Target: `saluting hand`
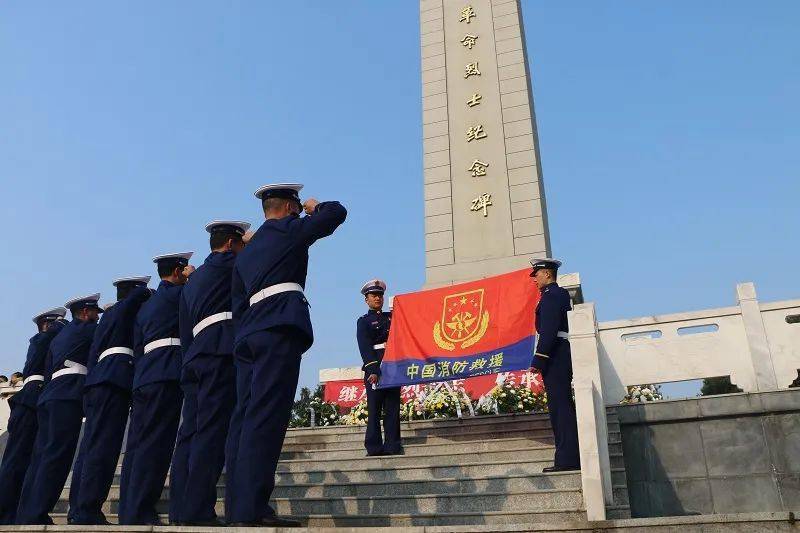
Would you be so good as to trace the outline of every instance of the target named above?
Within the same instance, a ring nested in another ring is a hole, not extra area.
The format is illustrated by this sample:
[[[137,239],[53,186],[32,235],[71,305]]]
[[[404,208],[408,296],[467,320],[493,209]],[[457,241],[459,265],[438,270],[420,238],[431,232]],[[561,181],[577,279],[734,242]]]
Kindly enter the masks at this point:
[[[188,278],[195,270],[195,267],[191,265],[187,265],[183,270],[182,272],[184,276]]]
[[[320,202],[313,198],[309,198],[304,202],[303,207],[304,210],[307,215],[312,215],[316,208],[319,203]]]
[[[252,238],[254,234],[254,232],[248,230],[242,237],[242,241],[243,241],[245,245],[249,243]]]

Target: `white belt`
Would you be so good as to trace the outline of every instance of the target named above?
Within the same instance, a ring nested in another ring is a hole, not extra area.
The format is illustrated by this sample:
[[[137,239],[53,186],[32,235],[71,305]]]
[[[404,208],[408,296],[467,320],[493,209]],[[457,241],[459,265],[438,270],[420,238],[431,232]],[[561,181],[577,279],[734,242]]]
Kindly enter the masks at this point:
[[[108,356],[116,354],[122,354],[126,355],[133,356],[133,350],[129,348],[125,347],[112,347],[105,350],[99,355],[98,359],[98,363]]]
[[[169,346],[181,346],[181,340],[178,338],[163,338],[161,339],[155,340],[148,343],[144,346],[143,353],[146,354],[158,348]]]
[[[57,371],[53,373],[52,378],[53,380],[61,376],[66,375],[74,374],[87,375],[87,367],[81,364],[66,360],[64,363],[67,368],[62,369]]]
[[[194,338],[203,330],[213,324],[223,321],[232,319],[232,312],[221,312],[207,317],[203,319],[195,325],[192,331]]]
[[[560,338],[565,339],[569,339],[569,332],[559,331],[557,333],[557,337]]]
[[[273,285],[261,290],[253,295],[249,300],[250,306],[252,306],[264,299],[279,293],[295,291],[303,293],[303,288],[299,284],[290,282]]]
[[[386,345],[385,341],[384,343],[378,344],[376,344],[372,347],[376,350],[381,349],[385,349]]]
[[[31,382],[35,382],[44,381],[44,376],[42,375],[31,375],[24,379],[23,383],[23,387],[26,385]]]

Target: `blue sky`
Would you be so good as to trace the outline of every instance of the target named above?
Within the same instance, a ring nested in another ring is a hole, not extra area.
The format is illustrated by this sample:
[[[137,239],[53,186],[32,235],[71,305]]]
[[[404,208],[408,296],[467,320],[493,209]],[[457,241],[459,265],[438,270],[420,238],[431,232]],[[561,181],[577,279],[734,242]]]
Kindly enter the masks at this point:
[[[127,274],[155,274],[150,258],[159,253],[196,249],[198,265],[208,252],[204,223],[215,218],[241,218],[259,224],[261,213],[252,193],[261,184],[286,179],[303,181],[309,196],[343,201],[350,217],[334,236],[313,247],[308,286],[317,341],[304,360],[300,384],[314,384],[320,368],[360,364],[354,337],[356,317],[365,311],[358,289],[371,276],[387,278],[392,293],[416,291],[424,281],[418,3],[413,1],[293,2],[41,2],[7,1],[0,8],[0,218],[6,239],[0,277],[5,305],[0,306],[0,373],[21,369],[35,312],[79,294],[102,291],[104,302],[113,299],[112,279]],[[733,305],[736,282],[754,281],[763,301],[800,297],[797,275],[800,184],[800,39],[800,3],[793,1],[550,2],[524,0],[523,5],[554,254],[564,259],[566,272],[580,271],[587,299],[595,302],[601,320]]]

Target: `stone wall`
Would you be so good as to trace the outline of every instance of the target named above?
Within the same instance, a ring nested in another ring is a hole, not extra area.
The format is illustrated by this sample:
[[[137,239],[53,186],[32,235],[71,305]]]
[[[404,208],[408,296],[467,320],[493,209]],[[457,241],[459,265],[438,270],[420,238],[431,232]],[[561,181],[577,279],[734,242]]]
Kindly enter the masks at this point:
[[[800,510],[800,389],[773,392],[747,393],[616,407],[620,424],[632,517],[648,517],[681,515]]]

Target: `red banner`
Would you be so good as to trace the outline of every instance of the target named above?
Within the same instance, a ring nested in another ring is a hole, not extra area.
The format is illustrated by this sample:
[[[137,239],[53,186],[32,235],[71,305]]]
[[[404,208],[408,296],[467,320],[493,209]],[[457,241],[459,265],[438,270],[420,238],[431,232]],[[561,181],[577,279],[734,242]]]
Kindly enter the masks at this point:
[[[378,386],[383,388],[468,378],[475,376],[526,369],[530,366],[535,341],[534,314],[539,298],[538,289],[529,276],[530,270],[525,269],[472,282],[409,294],[399,295],[394,298],[393,319],[385,354],[381,364],[381,379]]]
[[[541,376],[537,373],[522,370],[485,375],[450,381],[450,386],[456,390],[463,390],[472,400],[476,400],[488,393],[497,385],[506,382],[516,385],[526,386],[534,392],[539,393],[544,390],[543,382]],[[325,384],[324,395],[324,401],[336,404],[345,409],[350,408],[366,398],[366,390],[363,380],[352,380],[332,381]],[[422,396],[426,387],[435,387],[437,383],[407,385],[401,387],[401,399],[403,403]]]

